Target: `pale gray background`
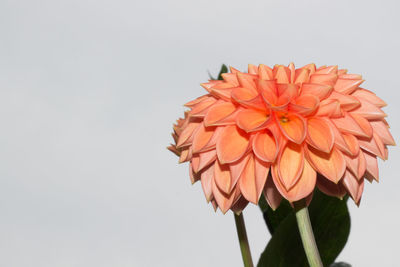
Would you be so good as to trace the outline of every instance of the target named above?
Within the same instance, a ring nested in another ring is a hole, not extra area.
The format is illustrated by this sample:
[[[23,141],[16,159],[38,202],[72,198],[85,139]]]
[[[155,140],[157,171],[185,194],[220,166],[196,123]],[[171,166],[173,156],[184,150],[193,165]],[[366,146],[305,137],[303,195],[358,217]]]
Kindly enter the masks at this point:
[[[248,63],[287,64],[293,61],[298,67],[313,61],[317,64],[338,64],[354,73],[362,73],[367,82],[363,85],[374,91],[388,103],[387,111],[396,141],[400,135],[399,29],[400,21],[398,1],[341,0],[337,1],[314,0],[214,1],[165,0],[129,1],[48,0],[34,1],[0,0],[0,267],[29,266],[46,267],[85,266],[242,266],[232,215],[215,214],[204,198],[200,184],[191,186],[186,165],[177,165],[177,158],[165,149],[169,142],[172,123],[185,111],[182,104],[204,93],[199,84],[207,79],[207,69],[216,74],[222,62],[244,70]],[[352,229],[349,242],[339,258],[356,266],[398,266],[399,249],[400,155],[397,148],[391,148],[388,162],[380,164],[381,184],[367,184],[360,209],[350,202]],[[258,208],[250,205],[245,213],[253,257],[257,260],[269,237]]]

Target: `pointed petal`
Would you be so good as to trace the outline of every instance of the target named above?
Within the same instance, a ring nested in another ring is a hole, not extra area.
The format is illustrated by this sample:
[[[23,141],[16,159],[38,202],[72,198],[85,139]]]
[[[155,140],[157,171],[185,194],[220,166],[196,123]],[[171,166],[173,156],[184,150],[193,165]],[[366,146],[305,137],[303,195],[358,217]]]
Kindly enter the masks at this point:
[[[270,116],[264,112],[248,109],[246,109],[239,112],[236,119],[237,125],[242,129],[247,132],[250,132],[255,130],[259,130],[263,124],[265,129],[266,127],[266,123]]]
[[[343,115],[343,113],[340,107],[340,102],[337,100],[331,100],[327,101],[325,100],[321,102],[320,103],[319,108],[316,114],[316,116],[323,116],[335,118],[344,116]]]
[[[344,117],[340,118],[331,118],[331,120],[341,132],[344,132],[352,134],[358,136],[368,138],[368,136],[359,125],[353,118],[353,117],[346,113],[345,113]]]
[[[212,105],[218,101],[213,97],[208,97],[210,98],[207,98],[195,105],[193,107],[190,112],[189,111],[190,116],[194,116],[194,115],[198,114]]]
[[[194,135],[193,141],[192,144],[193,153],[196,153],[202,150],[208,143],[211,139],[214,134],[215,128],[216,127],[208,127],[206,128],[202,122],[200,126]]]
[[[335,90],[344,94],[350,94],[356,90],[357,88],[364,80],[358,79],[347,79],[339,78],[336,82],[335,86],[334,87]]]
[[[276,79],[277,83],[290,83],[290,72],[289,68],[286,67],[282,65],[278,65],[280,66],[275,66],[273,70],[274,72],[274,78]]]
[[[307,83],[303,83],[301,89],[301,95],[313,95],[319,98],[319,100],[322,100],[328,97],[331,93],[333,89],[332,87],[328,85],[318,84]]]
[[[278,174],[282,184],[288,191],[298,180],[302,172],[304,164],[304,151],[302,146],[291,142],[288,142],[286,146],[284,147],[280,156],[278,160]]]
[[[307,83],[309,81],[310,71],[310,70],[302,68],[301,69],[297,69],[295,72],[295,84]]]
[[[359,152],[359,143],[357,138],[350,134],[344,133],[342,133],[343,139],[345,140],[346,144],[349,149],[350,153],[350,155],[355,156],[357,156]]]
[[[356,97],[349,95],[344,94],[334,91],[333,90],[328,98],[330,100],[338,100],[340,103],[341,108],[347,111],[348,110],[352,110],[356,108],[361,106],[361,103]]]
[[[235,105],[229,102],[224,102],[213,105],[210,109],[209,109],[204,119],[204,123],[206,127],[211,126],[232,114],[236,109]]]
[[[363,151],[364,154],[366,162],[366,170],[378,183],[379,181],[379,171],[378,164],[376,156],[375,156],[370,153]]]
[[[367,138],[371,138],[373,134],[373,130],[369,121],[363,117],[359,115],[350,113],[350,115],[357,123],[363,131],[367,137]]]
[[[279,192],[276,188],[275,183],[274,185],[273,179],[269,178],[268,178],[266,182],[266,184],[263,191],[264,195],[265,198],[269,206],[274,210],[276,210],[279,206],[281,202],[282,198],[281,194]]]
[[[179,148],[184,146],[189,145],[192,143],[193,137],[194,132],[199,128],[200,124],[199,122],[192,122],[187,125],[187,126],[182,132],[179,137],[178,142],[176,147]]]
[[[366,139],[359,139],[359,144],[362,149],[367,151],[385,160],[386,159],[385,156],[384,145],[379,137],[374,133],[372,138],[370,140]]]
[[[307,120],[307,129],[308,133],[307,138],[307,142],[314,147],[324,152],[329,153],[332,149],[334,141],[333,131],[330,126],[325,119],[319,118],[311,118]]]
[[[273,72],[271,68],[263,64],[260,64],[258,70],[259,74],[259,78],[262,80],[272,80],[273,78]]]
[[[275,159],[278,153],[278,148],[276,139],[273,134],[269,131],[268,131],[258,133],[257,134],[253,141],[253,150],[256,156],[260,159],[266,162],[273,162]]]
[[[224,73],[221,75],[225,82],[226,82],[233,86],[231,87],[235,87],[239,86],[239,81],[238,83],[237,75],[232,73]]]
[[[264,162],[259,159],[255,157],[254,156],[255,164],[255,174],[256,186],[257,198],[257,202],[259,200],[265,186],[265,185],[268,175],[270,167],[271,164],[269,163]]]
[[[238,79],[239,83],[240,86],[247,89],[249,91],[257,93],[256,85],[254,81],[254,76],[244,73],[240,73],[240,72],[236,74]]]
[[[337,74],[338,67],[337,65],[333,65],[331,66],[323,67],[318,69],[315,73],[318,74],[328,74],[332,73]]]
[[[370,124],[372,126],[373,130],[381,139],[385,145],[390,145],[395,146],[396,144],[390,132],[389,131],[388,126],[382,121],[371,121]]]
[[[252,64],[248,64],[248,73],[253,74],[258,74],[258,67]]]
[[[332,150],[329,154],[316,150],[315,148],[309,147],[306,149],[307,153],[306,154],[308,159],[316,171],[324,176],[328,179],[335,183],[339,182],[343,175],[346,168],[346,163],[344,158],[341,152],[334,146]]]
[[[229,210],[233,203],[235,195],[235,190],[231,190],[233,191],[229,194],[227,194],[220,190],[215,182],[215,179],[213,179],[212,187],[213,195],[214,198],[219,207],[224,214]]]
[[[215,182],[220,190],[225,194],[229,194],[231,190],[231,183],[232,181],[230,172],[228,164],[222,164],[218,161],[216,161],[214,171],[214,176]]]
[[[312,113],[317,109],[319,105],[319,98],[313,95],[302,95],[297,98],[289,105],[289,109],[294,112],[303,116],[306,116]]]
[[[252,156],[251,155],[242,173],[238,183],[243,196],[249,201],[256,204],[258,202],[257,195],[256,185],[255,174],[255,164],[254,157]]]
[[[203,169],[204,168],[212,163],[216,160],[216,151],[215,149],[207,151],[203,152],[202,151],[199,155],[199,162],[198,171],[202,171]]]
[[[352,111],[352,114],[357,114],[369,120],[378,120],[382,119],[387,116],[386,115],[382,110],[369,102],[362,99],[360,99],[361,106],[356,109]]]
[[[340,198],[341,199],[345,196],[346,192],[346,191],[342,185],[334,183],[324,177],[319,175],[317,181],[317,185],[320,190],[327,195]]]
[[[219,160],[223,163],[231,163],[238,160],[243,156],[247,149],[249,145],[249,140],[246,134],[235,126],[229,125],[231,126],[226,126],[222,132],[220,137],[216,145],[217,153]]]
[[[310,195],[313,191],[315,187],[317,174],[308,162],[307,160],[304,160],[304,165],[303,170],[298,181],[289,191],[282,185],[277,173],[277,169],[275,165],[272,166],[272,177],[275,184],[277,188],[281,195],[291,202],[297,201],[301,199],[305,198]]]
[[[213,164],[204,171],[201,174],[201,182],[202,188],[206,198],[207,202],[210,202],[212,197],[212,185],[214,177],[214,164]]]
[[[357,203],[358,203],[358,201],[361,196],[359,198],[359,191],[361,183],[363,183],[363,179],[359,181],[357,179],[351,172],[347,171],[346,171],[343,178],[342,183],[353,200]]]
[[[232,180],[231,190],[234,186],[235,186],[241,175],[245,167],[246,166],[251,154],[249,152],[249,154],[245,156],[240,160],[233,163],[229,164]]]
[[[368,90],[360,88],[354,92],[353,91],[352,96],[356,97],[360,99],[363,99],[378,107],[383,107],[387,105],[385,101],[384,101],[378,97],[372,92]]]
[[[312,74],[310,77],[310,83],[324,84],[325,85],[334,86],[336,82],[337,78],[337,75],[333,73],[329,74]]]
[[[282,132],[287,138],[295,143],[300,144],[304,141],[306,134],[306,124],[304,119],[300,116],[292,113],[276,112],[278,124]]]

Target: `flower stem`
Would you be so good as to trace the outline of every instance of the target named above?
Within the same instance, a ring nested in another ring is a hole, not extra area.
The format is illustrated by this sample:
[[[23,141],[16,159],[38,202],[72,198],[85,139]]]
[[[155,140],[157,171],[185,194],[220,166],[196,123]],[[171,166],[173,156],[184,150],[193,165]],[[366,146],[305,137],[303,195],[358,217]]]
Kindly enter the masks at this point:
[[[240,213],[240,215],[237,215],[234,213],[235,222],[241,250],[243,261],[245,267],[253,267],[253,264],[249,246],[246,230],[244,221],[243,217],[243,213]]]
[[[298,226],[303,245],[310,267],[323,267],[323,265],[319,253],[315,240],[310,220],[307,206],[305,200],[301,200],[293,203],[294,205],[296,216]]]

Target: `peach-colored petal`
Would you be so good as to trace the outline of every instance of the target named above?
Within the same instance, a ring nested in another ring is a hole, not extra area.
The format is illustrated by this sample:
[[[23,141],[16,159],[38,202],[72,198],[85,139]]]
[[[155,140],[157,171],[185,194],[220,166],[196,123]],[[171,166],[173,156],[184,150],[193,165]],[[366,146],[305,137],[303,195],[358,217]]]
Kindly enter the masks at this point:
[[[274,78],[276,79],[277,83],[280,83],[285,84],[290,83],[290,71],[288,67],[281,65],[277,65],[279,66],[275,66],[273,70],[274,74]]]
[[[259,78],[262,80],[273,80],[273,72],[271,68],[263,64],[260,64],[258,70],[259,74]]]
[[[221,75],[223,79],[226,83],[232,84],[231,85],[234,87],[238,87],[239,85],[238,78],[237,80],[237,75],[232,73],[224,73]]]
[[[188,102],[185,104],[183,105],[190,108],[194,107],[194,106],[208,98],[210,97],[208,95],[204,95],[202,96],[201,96],[193,100]]]
[[[229,166],[228,164],[222,164],[218,161],[216,161],[214,171],[214,178],[217,185],[219,189],[223,192],[227,194],[229,194],[231,190],[231,186],[232,180],[230,171]]]
[[[319,100],[322,100],[328,97],[331,93],[333,89],[331,86],[321,84],[303,83],[301,89],[301,95],[313,95],[319,98]]]
[[[193,153],[196,153],[202,150],[208,143],[211,139],[214,134],[215,130],[215,127],[208,127],[206,128],[203,123],[202,123],[194,135],[193,141],[192,144]]]
[[[191,117],[192,116],[198,114],[212,105],[218,101],[213,97],[208,97],[210,98],[207,98],[195,105],[193,107],[190,112]]]
[[[331,65],[333,66],[322,67],[318,68],[318,70],[314,73],[319,74],[329,74],[333,73],[336,74],[338,69],[338,66],[336,65]]]
[[[350,134],[346,133],[342,133],[343,138],[345,141],[350,152],[350,155],[355,156],[357,156],[359,152],[359,145],[358,141],[356,137]]]
[[[236,118],[237,125],[242,129],[247,132],[251,132],[256,130],[265,129],[267,125],[266,123],[270,117],[266,112],[259,111],[248,109],[246,109],[239,112]]]
[[[333,73],[329,73],[331,74],[312,74],[310,77],[310,83],[322,84],[332,86],[334,86],[337,79],[337,75]]]
[[[360,190],[363,190],[363,179],[362,179],[359,181],[351,172],[347,171],[346,171],[343,177],[342,183],[343,185],[346,189],[349,194],[356,203],[356,205],[359,201],[361,197],[361,196],[359,193]]]
[[[238,79],[239,83],[240,86],[247,89],[249,92],[253,92],[257,93],[257,87],[254,80],[254,76],[244,73],[240,73],[240,72],[236,74]]]
[[[204,119],[204,123],[206,127],[211,126],[232,114],[236,109],[235,105],[230,102],[223,102],[214,105],[210,108],[206,115]]]
[[[316,171],[324,176],[328,179],[335,183],[337,183],[341,179],[346,168],[346,163],[342,153],[334,146],[330,153],[325,153],[315,149],[316,148],[308,147],[306,155],[308,159]]]
[[[378,183],[379,179],[379,172],[377,158],[372,154],[364,151],[363,153],[364,153],[366,164],[366,169],[367,173],[371,175]]]
[[[291,142],[288,142],[286,146],[283,149],[278,159],[278,174],[281,181],[284,187],[288,190],[298,181],[302,172],[304,164],[304,151],[302,146]]]
[[[306,134],[306,124],[304,119],[300,116],[294,113],[276,112],[277,121],[280,128],[283,134],[290,140],[298,144],[300,144],[304,141]]]
[[[364,80],[356,79],[347,79],[339,78],[336,82],[335,86],[334,87],[335,90],[344,94],[350,94],[355,91],[358,87]]]
[[[363,179],[363,177],[366,171],[366,160],[365,155],[361,149],[358,155],[358,159],[359,163],[358,165],[359,167],[357,177],[358,180]]]
[[[368,136],[359,125],[353,118],[353,117],[346,113],[343,118],[331,118],[331,120],[341,132],[344,132],[352,134],[358,136],[368,138]]]
[[[231,190],[233,191],[229,194],[227,194],[220,190],[215,181],[215,179],[213,179],[212,182],[212,190],[213,196],[218,206],[224,214],[230,209],[233,203],[235,195],[235,190]]]
[[[206,198],[207,202],[210,202],[212,197],[212,185],[214,177],[214,164],[213,164],[204,171],[201,174],[201,182],[202,188]]]
[[[295,72],[295,79],[294,83],[297,84],[307,83],[309,81],[310,71],[311,70],[305,69],[297,69]]]
[[[317,109],[319,105],[319,98],[313,95],[302,95],[295,99],[290,105],[289,108],[291,111],[301,115],[304,116],[310,115],[312,113]]]
[[[282,184],[278,176],[277,166],[273,165],[272,168],[272,177],[277,189],[283,197],[284,196],[288,201],[293,202],[305,198],[311,194],[315,187],[317,174],[316,173],[307,160],[304,160],[303,170],[298,181],[290,190],[286,190],[286,189]]]
[[[328,98],[330,100],[338,100],[342,109],[347,111],[355,109],[361,106],[361,103],[356,97],[349,95],[344,94],[334,91],[333,90]]]
[[[255,155],[260,159],[266,162],[273,162],[275,159],[278,153],[278,148],[276,139],[274,135],[269,131],[268,131],[258,133],[257,134],[253,141],[253,150]]]
[[[264,195],[265,198],[269,206],[274,210],[276,210],[279,206],[281,202],[282,198],[282,196],[277,189],[273,181],[273,179],[269,178],[268,180],[267,178],[266,184],[263,191]]]
[[[396,145],[396,144],[390,132],[389,131],[388,126],[382,121],[371,121],[370,124],[372,126],[373,130],[381,139],[385,145]]]
[[[251,74],[258,74],[258,67],[252,64],[248,64],[248,73]]]
[[[314,147],[324,152],[329,153],[332,149],[334,141],[333,131],[330,126],[325,119],[317,118],[311,118],[307,120],[307,131],[308,133],[307,138],[307,142]]]
[[[318,176],[317,183],[318,188],[324,193],[330,196],[337,197],[341,199],[345,196],[346,192],[345,188],[339,183],[339,184],[334,183],[327,179],[321,176]]]
[[[232,180],[231,188],[232,187],[234,187],[239,179],[251,155],[251,153],[249,153],[241,159],[233,163],[229,164]]]
[[[381,99],[374,94],[374,93],[370,91],[365,89],[360,88],[351,94],[353,95],[353,96],[358,98],[359,99],[363,99],[367,101],[380,108],[386,106],[386,102]]]
[[[373,131],[370,123],[368,120],[361,116],[353,113],[350,113],[350,115],[357,123],[363,131],[365,134],[367,138],[371,138],[373,134]]]
[[[195,131],[196,130],[197,130],[200,125],[200,123],[198,122],[191,122],[193,123],[189,123],[187,127],[183,130],[179,137],[177,145],[178,148],[181,147],[191,144],[193,139],[193,135]]]
[[[340,103],[338,100],[323,100],[325,101],[321,101],[317,112],[315,115],[318,116],[323,116],[335,118],[344,116],[343,115],[343,111],[341,110]]]
[[[219,160],[223,163],[230,163],[234,162],[238,160],[243,156],[247,149],[249,145],[249,140],[245,133],[241,130],[236,127],[237,126],[226,126],[222,132],[220,137],[216,145],[217,153]]]
[[[200,171],[207,166],[212,163],[216,160],[216,150],[214,149],[211,150],[199,153],[199,159],[198,170],[196,171]]]
[[[256,185],[255,174],[255,161],[253,156],[250,156],[250,157],[244,169],[238,182],[241,191],[243,196],[249,201],[256,204],[258,202]]]
[[[357,114],[369,120],[376,120],[383,119],[386,115],[382,110],[369,102],[362,99],[360,99],[361,106],[356,109],[352,111],[352,114]]]
[[[384,145],[380,138],[374,133],[372,138],[368,140],[369,139],[359,139],[359,144],[362,149],[367,151],[381,158],[382,159],[386,159],[385,156]]]
[[[255,175],[256,187],[257,201],[259,200],[265,186],[266,181],[267,179],[271,164],[262,161],[256,157],[254,157],[255,163]]]

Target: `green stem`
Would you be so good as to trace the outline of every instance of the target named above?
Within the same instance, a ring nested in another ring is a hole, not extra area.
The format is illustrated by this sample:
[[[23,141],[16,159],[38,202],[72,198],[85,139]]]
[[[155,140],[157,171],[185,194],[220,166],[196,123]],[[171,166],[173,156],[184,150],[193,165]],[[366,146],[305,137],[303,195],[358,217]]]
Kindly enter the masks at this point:
[[[319,253],[314,237],[310,220],[307,206],[305,200],[301,200],[293,203],[294,205],[296,216],[298,226],[303,245],[310,267],[323,267],[323,265]]]
[[[243,261],[245,267],[253,267],[253,264],[249,246],[246,230],[244,221],[242,213],[239,214],[241,215],[238,215],[234,214],[235,222],[241,250]]]

